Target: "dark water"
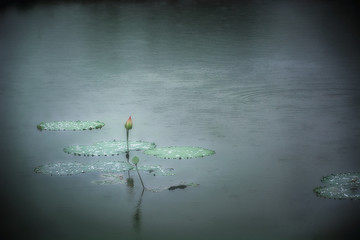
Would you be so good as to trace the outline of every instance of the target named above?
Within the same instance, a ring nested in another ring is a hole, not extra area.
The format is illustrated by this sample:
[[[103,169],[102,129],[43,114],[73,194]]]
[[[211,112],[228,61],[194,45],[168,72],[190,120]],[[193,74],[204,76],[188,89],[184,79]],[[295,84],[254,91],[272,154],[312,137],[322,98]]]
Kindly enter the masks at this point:
[[[280,1],[269,3],[258,1],[233,2],[175,1],[86,3],[80,2],[41,3],[3,8],[0,12],[0,31],[1,169],[1,214],[4,239],[12,239],[19,236],[35,239],[347,239],[358,232],[360,202],[322,199],[315,196],[313,188],[321,185],[320,178],[331,173],[352,172],[360,170],[360,61],[359,32],[355,17],[359,9],[354,3]],[[39,165],[62,162],[83,162],[125,159],[125,156],[89,158],[67,155],[62,150],[64,146],[75,144],[90,144],[101,140],[125,139],[124,123],[130,114],[134,120],[131,138],[157,142],[158,146],[198,146],[216,150],[216,155],[200,159],[164,160],[136,153],[143,164],[158,164],[175,169],[176,176],[142,176],[148,186],[164,186],[185,182],[201,184],[197,187],[154,193],[145,191],[142,196],[140,183],[134,172],[134,189],[121,185],[98,185],[90,183],[100,175],[92,173],[61,177],[37,174],[32,170]],[[35,126],[42,121],[57,121],[62,120],[100,120],[107,124],[102,130],[77,132],[38,132]]]

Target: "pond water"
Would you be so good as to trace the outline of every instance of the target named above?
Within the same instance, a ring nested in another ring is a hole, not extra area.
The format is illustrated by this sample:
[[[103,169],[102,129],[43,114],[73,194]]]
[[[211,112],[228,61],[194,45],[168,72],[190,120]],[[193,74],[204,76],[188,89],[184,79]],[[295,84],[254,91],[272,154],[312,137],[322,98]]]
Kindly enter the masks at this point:
[[[359,30],[356,25],[357,5],[332,2],[300,3],[293,1],[246,1],[239,3],[232,1],[189,1],[178,1],[124,2],[71,1],[3,7],[0,12],[0,40],[1,160],[1,181],[2,235],[35,239],[315,239],[348,239],[357,232],[360,209],[360,201],[322,199],[316,196],[312,189],[322,185],[321,178],[332,173],[360,172],[360,166],[360,64]],[[133,121],[130,139],[155,142],[158,147],[177,146],[192,146],[214,150],[216,154],[202,158],[184,159],[162,159],[136,151],[129,154],[140,158],[138,165],[154,165],[174,169],[172,176],[153,176],[140,171],[144,184],[150,188],[163,188],[175,185],[180,186],[171,191],[144,191],[136,172],[132,171],[133,184],[123,184],[129,173],[109,182],[120,184],[95,184],[102,181],[101,173],[93,172],[68,176],[52,176],[35,172],[34,168],[48,164],[66,163],[95,164],[99,162],[126,160],[125,155],[91,157],[75,156],[64,153],[62,148],[72,145],[90,145],[98,141],[126,140],[125,122],[131,114]],[[39,131],[36,126],[42,121],[104,121],[104,128],[88,131]],[[184,183],[192,186],[183,189]]]

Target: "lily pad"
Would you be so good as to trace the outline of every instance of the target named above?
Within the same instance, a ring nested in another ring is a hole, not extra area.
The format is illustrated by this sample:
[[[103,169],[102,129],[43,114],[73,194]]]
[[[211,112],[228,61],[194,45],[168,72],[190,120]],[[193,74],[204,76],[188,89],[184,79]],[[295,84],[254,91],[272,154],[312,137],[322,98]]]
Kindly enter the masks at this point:
[[[77,145],[69,146],[64,148],[64,152],[69,154],[73,154],[79,156],[103,156],[118,155],[127,151],[127,145],[126,141],[118,141],[114,140],[112,141],[106,141],[98,142],[92,145]],[[155,143],[153,143],[142,141],[129,141],[129,151],[137,151],[151,149],[156,147]]]
[[[134,165],[131,164],[126,161],[111,161],[107,162],[99,161],[94,163],[81,163],[77,162],[61,163],[56,163],[44,165],[35,168],[34,171],[37,173],[41,173],[43,174],[60,176],[73,175],[83,173],[93,172],[108,173],[120,173],[134,169]],[[158,166],[139,166],[138,169],[152,175],[156,176],[160,175],[161,176],[174,175],[174,169],[165,169]]]
[[[146,150],[144,153],[148,155],[152,155],[161,158],[170,159],[174,159],[193,158],[209,156],[215,154],[215,151],[203,148],[195,147],[177,147],[173,146],[175,147],[163,147]]]
[[[317,196],[326,198],[335,199],[343,199],[360,200],[360,173],[342,173],[338,174],[334,174],[325,177],[320,180],[324,183],[329,185],[327,186],[323,186],[315,188],[314,191]]]
[[[322,178],[321,181],[324,183],[332,185],[345,185],[360,184],[360,173],[341,173],[339,174],[333,174]]]
[[[106,125],[102,122],[98,121],[56,121],[54,122],[42,122],[36,126],[40,130],[59,131],[63,130],[64,131],[74,130],[72,131],[85,130],[99,129]]]
[[[89,172],[96,172],[115,173],[124,172],[133,169],[134,167],[133,165],[125,161],[102,162],[98,161],[100,162],[90,163],[69,162],[67,163],[56,163],[44,165],[38,167],[33,170],[37,173],[62,176],[67,175],[71,175]]]

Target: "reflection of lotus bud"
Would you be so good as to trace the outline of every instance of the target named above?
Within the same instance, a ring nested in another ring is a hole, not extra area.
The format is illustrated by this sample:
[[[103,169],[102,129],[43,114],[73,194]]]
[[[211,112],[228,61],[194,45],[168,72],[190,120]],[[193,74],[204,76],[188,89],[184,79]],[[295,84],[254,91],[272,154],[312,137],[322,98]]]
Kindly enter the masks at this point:
[[[127,187],[133,188],[134,186],[134,179],[132,178],[128,178],[127,177],[126,182]]]
[[[131,115],[126,122],[125,124],[125,128],[128,130],[132,129],[132,125],[133,125],[131,117]]]

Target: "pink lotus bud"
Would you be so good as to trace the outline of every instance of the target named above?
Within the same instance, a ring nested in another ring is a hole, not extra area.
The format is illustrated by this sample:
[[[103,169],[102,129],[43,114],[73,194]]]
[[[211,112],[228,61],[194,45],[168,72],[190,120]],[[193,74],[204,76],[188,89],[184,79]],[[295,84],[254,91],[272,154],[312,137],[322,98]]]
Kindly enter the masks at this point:
[[[126,122],[125,124],[125,128],[128,130],[132,129],[133,123],[132,122],[131,115]]]

